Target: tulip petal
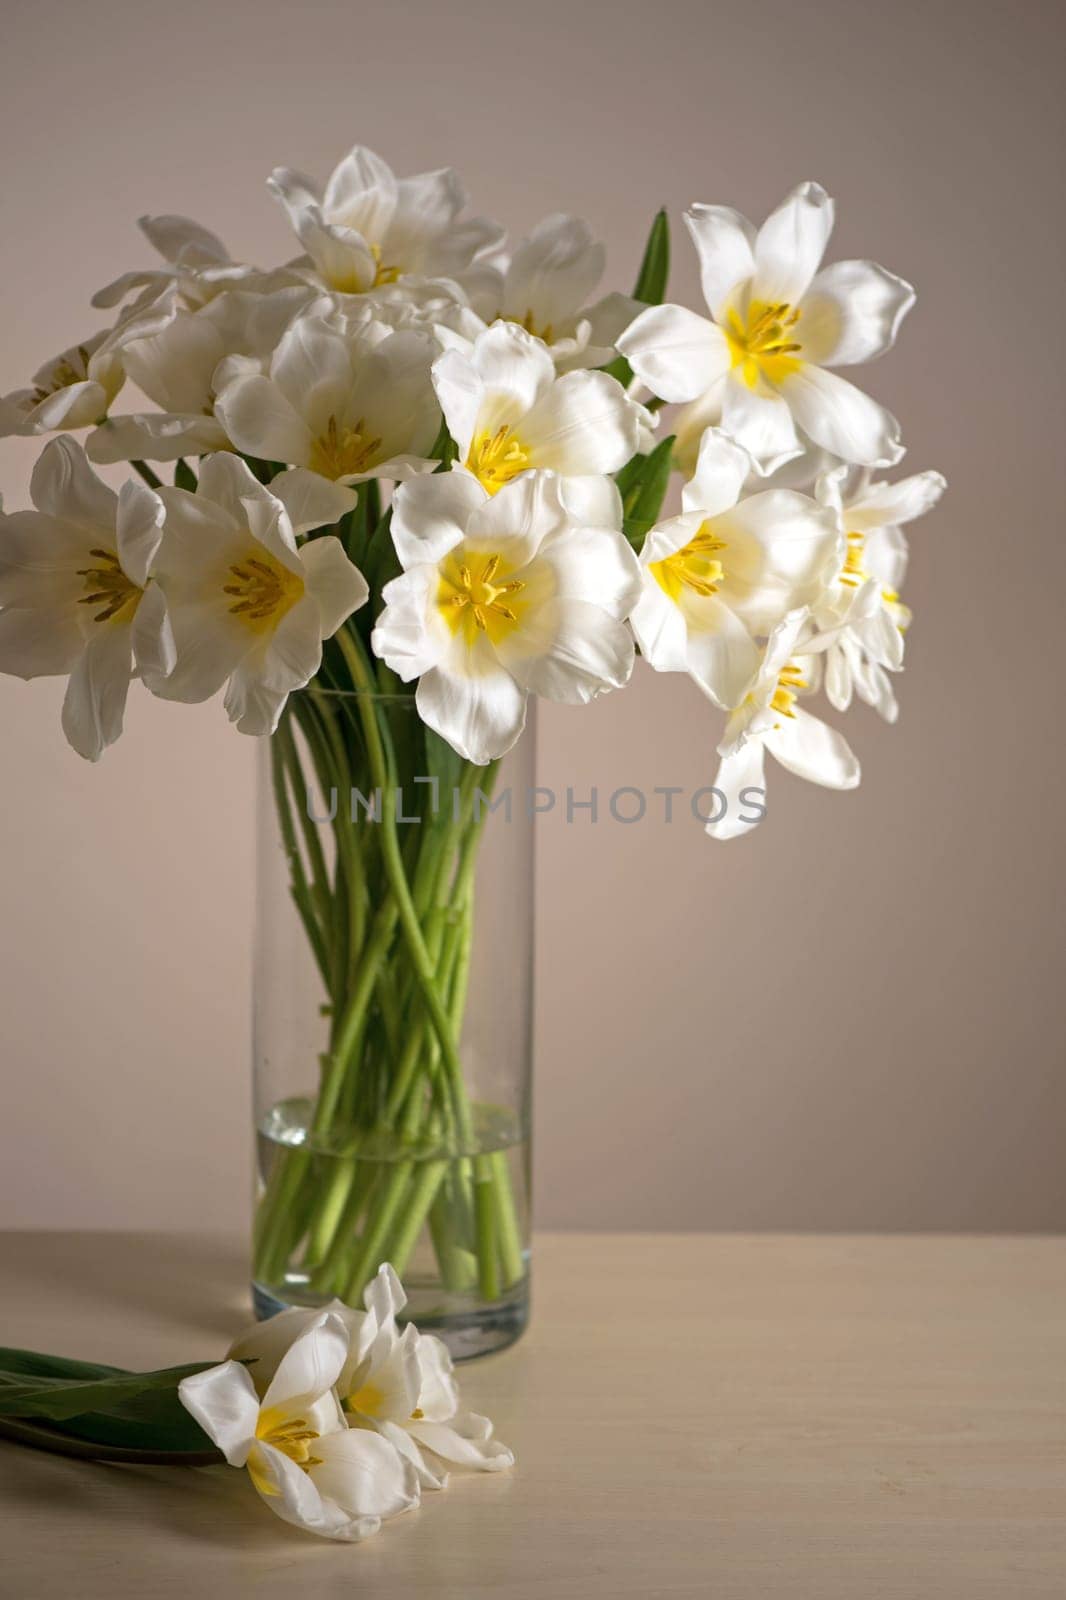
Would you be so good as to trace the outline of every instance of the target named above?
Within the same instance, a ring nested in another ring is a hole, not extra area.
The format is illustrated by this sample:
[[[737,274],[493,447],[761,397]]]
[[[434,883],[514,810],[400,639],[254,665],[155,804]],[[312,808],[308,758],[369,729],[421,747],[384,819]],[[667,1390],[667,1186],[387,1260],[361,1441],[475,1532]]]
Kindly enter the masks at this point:
[[[66,676],[72,671],[82,652],[85,641],[75,615],[69,609],[54,611],[8,607],[0,612],[0,672],[28,680],[41,676]]]
[[[722,389],[722,430],[742,446],[757,463],[764,474],[774,471],[783,463],[799,453],[801,448],[788,402],[767,388],[757,392],[730,375]]]
[[[339,539],[334,536],[320,536],[302,546],[301,555],[307,591],[318,607],[320,638],[330,639],[345,621],[366,602],[369,596],[369,587],[364,577],[348,557]]]
[[[733,754],[722,757],[714,782],[719,794],[707,798],[707,815],[714,807],[714,819],[705,822],[705,831],[709,836],[722,841],[746,835],[761,821],[765,803],[764,753],[761,738],[748,738]]]
[[[702,437],[693,477],[683,490],[682,502],[685,511],[700,510],[707,516],[713,517],[735,505],[745,481],[752,468],[752,461],[747,452],[724,432],[716,428],[707,428]]]
[[[586,601],[558,596],[540,605],[532,616],[526,618],[522,627],[497,645],[498,657],[522,688],[561,704],[586,704],[606,690],[623,686],[631,675],[634,657],[633,638],[626,626],[607,614],[600,606]]]
[[[311,1480],[325,1500],[338,1506],[352,1518],[373,1517],[385,1519],[417,1507],[420,1498],[418,1475],[413,1463],[398,1451],[391,1442],[376,1431],[352,1428],[329,1433],[315,1442],[314,1453],[318,1460],[310,1469]]]
[[[904,453],[898,422],[887,410],[842,377],[812,365],[802,365],[797,371],[782,379],[778,386],[799,424],[814,442],[846,461],[873,466],[890,466],[899,461]]]
[[[795,336],[802,346],[804,360],[827,366],[852,364],[876,358],[892,346],[901,322],[916,300],[915,291],[908,283],[869,261],[848,260],[837,262],[817,274],[803,300]]]
[[[357,504],[357,492],[347,484],[334,482],[304,467],[292,467],[278,474],[270,482],[270,492],[284,505],[295,533],[299,535],[337,522]]]
[[[219,1365],[181,1380],[178,1390],[181,1401],[215,1445],[220,1449],[231,1466],[243,1466],[254,1441],[259,1411],[259,1404],[252,1380],[246,1368],[238,1361],[229,1360]]]
[[[240,450],[258,458],[307,466],[311,457],[313,438],[309,427],[277,385],[264,375],[249,375],[234,379],[218,396],[215,407],[216,415],[229,438]]]
[[[282,1520],[303,1530],[340,1541],[355,1542],[373,1535],[380,1530],[381,1520],[378,1516],[353,1517],[334,1501],[323,1497],[310,1474],[273,1446],[257,1440],[249,1454],[247,1463],[254,1486],[264,1501]]]
[[[520,737],[525,723],[526,694],[503,667],[482,655],[479,663],[483,669],[475,676],[461,673],[439,664],[421,677],[416,694],[416,705],[421,718],[462,756],[477,765],[485,765],[506,753]]]
[[[777,210],[770,215],[759,230],[754,245],[756,268],[751,292],[754,299],[766,302],[781,302],[794,306],[801,300],[816,273],[833,227],[835,203],[817,183],[805,182],[796,187]]]
[[[128,625],[112,622],[97,625],[81,656],[73,667],[63,704],[61,718],[63,730],[73,749],[87,760],[96,761],[121,735],[132,667],[131,631]]]
[[[30,492],[34,506],[44,514],[89,530],[105,530],[112,538],[117,514],[117,495],[92,472],[82,446],[69,437],[61,436],[47,444],[33,470]]]
[[[754,247],[756,232],[752,224],[740,213],[730,207],[695,204],[685,214],[685,222],[699,257],[702,289],[707,305],[718,321],[736,290],[753,276],[755,271]]]
[[[569,475],[608,474],[619,470],[636,452],[640,442],[641,413],[616,380],[605,372],[577,371],[564,375],[548,388],[521,421],[520,434],[538,466]]]
[[[689,402],[701,395],[729,371],[732,359],[728,343],[722,331],[710,320],[680,306],[664,305],[649,308],[642,312],[618,339],[617,347],[652,393],[669,402]]]
[[[800,777],[823,786],[843,790],[855,788],[860,783],[861,771],[859,763],[841,734],[797,705],[789,716],[780,718],[764,735],[766,747],[782,765]]]
[[[850,529],[864,531],[886,526],[904,524],[925,514],[936,505],[947,487],[946,479],[938,471],[925,471],[894,482],[879,482],[869,485],[847,507],[847,524]]]
[[[456,1415],[448,1424],[423,1421],[412,1424],[409,1430],[417,1442],[451,1464],[472,1470],[497,1471],[514,1466],[514,1455],[507,1446],[492,1437],[492,1427],[488,1419],[473,1413]]]
[[[463,539],[469,518],[490,498],[476,477],[460,468],[449,473],[437,473],[408,480],[401,485],[394,497],[390,530],[397,554],[405,568],[421,563],[438,561]]]

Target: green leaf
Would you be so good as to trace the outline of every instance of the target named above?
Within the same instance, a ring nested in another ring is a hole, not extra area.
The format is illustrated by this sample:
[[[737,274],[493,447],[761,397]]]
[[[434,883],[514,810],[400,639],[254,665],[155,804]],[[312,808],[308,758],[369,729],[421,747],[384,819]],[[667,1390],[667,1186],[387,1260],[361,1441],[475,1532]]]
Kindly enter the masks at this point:
[[[22,1381],[29,1377],[47,1379],[84,1380],[103,1377],[128,1375],[128,1369],[109,1366],[9,1347],[0,1347],[0,1375]]]
[[[665,208],[661,208],[655,217],[651,226],[633,292],[633,298],[647,305],[661,304],[665,293],[670,263],[670,237],[668,216]],[[632,380],[634,374],[627,360],[620,356],[602,369],[626,387]]]
[[[428,455],[439,462],[436,472],[450,471],[452,465],[457,458],[458,452],[456,445],[449,432],[446,422],[442,422],[441,427],[436,440]]]
[[[633,547],[639,551],[649,530],[658,520],[672,469],[672,452],[675,438],[671,435],[661,441],[649,455],[640,459],[643,464],[641,471],[623,492],[623,532]]]
[[[37,1418],[54,1422],[98,1412],[113,1412],[136,1418],[154,1414],[158,1409],[149,1404],[138,1407],[132,1403],[155,1391],[167,1391],[176,1397],[177,1386],[184,1377],[206,1370],[213,1363],[196,1363],[184,1366],[144,1373],[122,1372],[89,1380],[29,1377],[20,1380],[17,1375],[4,1374],[6,1380],[0,1390],[0,1411],[8,1416]]]
[[[184,458],[179,458],[174,468],[174,486],[194,493],[198,486],[198,480],[195,473]]]
[[[634,298],[648,305],[661,304],[665,293],[670,263],[670,242],[669,223],[666,210],[662,207],[653,219],[633,294]]]

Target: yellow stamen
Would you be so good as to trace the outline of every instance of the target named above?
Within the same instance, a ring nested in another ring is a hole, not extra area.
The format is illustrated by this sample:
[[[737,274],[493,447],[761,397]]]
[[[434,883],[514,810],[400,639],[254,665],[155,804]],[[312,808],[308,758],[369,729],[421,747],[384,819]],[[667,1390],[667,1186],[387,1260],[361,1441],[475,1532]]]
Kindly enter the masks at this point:
[[[726,543],[713,535],[709,521],[705,521],[688,543],[672,555],[649,564],[649,570],[669,598],[677,605],[681,602],[686,588],[703,597],[714,595],[725,576],[725,569],[715,553],[726,548]]]
[[[780,672],[776,689],[770,703],[771,708],[783,716],[794,718],[795,713],[792,709],[799,692],[810,688],[809,682],[803,678],[801,667],[794,662],[788,662]]]
[[[227,574],[233,581],[222,584],[222,592],[232,598],[228,611],[255,632],[272,631],[305,592],[303,578],[280,563],[261,547],[228,567]]]
[[[90,550],[89,554],[99,565],[77,570],[76,575],[84,579],[86,592],[77,602],[81,605],[102,605],[102,609],[93,616],[93,622],[102,623],[113,621],[127,623],[132,620],[144,591],[129,579],[121,567],[116,551],[97,547]]]
[[[272,1407],[260,1412],[256,1428],[256,1439],[278,1450],[306,1471],[315,1465],[321,1464],[321,1459],[311,1453],[311,1444],[321,1436],[309,1424],[305,1418],[288,1416],[281,1407]],[[269,1497],[280,1492],[256,1458],[258,1453],[253,1449],[248,1459],[248,1470],[259,1492]]]
[[[80,361],[80,369],[65,358],[59,360],[49,374],[47,387],[39,385],[33,390],[33,403],[39,403],[64,388],[86,380],[90,354],[86,346],[78,346],[77,355]]]
[[[752,300],[745,315],[733,307],[727,312],[723,328],[732,352],[734,370],[750,388],[755,389],[762,376],[776,383],[799,368],[800,364],[796,357],[803,346],[791,336],[800,317],[800,309],[785,302],[774,303]]]
[[[514,435],[509,425],[501,425],[494,434],[483,433],[472,440],[466,463],[467,468],[476,476],[490,495],[494,495],[503,485],[529,466],[529,452]]]
[[[840,582],[849,587],[859,587],[869,576],[863,564],[865,540],[865,533],[853,531],[846,534],[847,548],[844,564],[840,574]]]
[[[394,265],[384,264],[382,257],[382,247],[377,244],[370,244],[370,251],[375,263],[375,276],[371,287],[376,288],[397,282],[401,273],[401,267]]]
[[[498,583],[504,559],[497,552],[482,560],[478,557],[478,570],[473,570],[469,562],[457,556],[447,556],[442,564],[437,597],[438,608],[453,634],[462,631],[469,646],[479,633],[485,633],[494,644],[509,634],[520,620],[521,601],[517,609],[507,601],[525,589],[526,581],[507,577],[506,570],[502,575],[505,581]]]
[[[366,429],[364,419],[359,417],[353,427],[341,426],[334,415],[330,415],[325,434],[316,439],[312,446],[309,464],[312,470],[334,480],[369,470],[378,460],[383,441],[381,436],[370,437]]]

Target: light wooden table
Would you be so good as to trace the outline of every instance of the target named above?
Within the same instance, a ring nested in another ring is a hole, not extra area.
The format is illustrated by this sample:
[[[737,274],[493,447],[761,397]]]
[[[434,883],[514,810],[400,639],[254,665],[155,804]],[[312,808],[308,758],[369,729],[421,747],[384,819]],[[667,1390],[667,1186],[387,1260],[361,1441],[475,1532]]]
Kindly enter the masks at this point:
[[[288,1530],[260,1505],[244,1475],[229,1469],[148,1469],[82,1464],[0,1442],[0,1593],[4,1600],[352,1596],[367,1600],[731,1600],[1061,1600],[1065,1594],[1066,1241],[1048,1238],[554,1235],[537,1241],[534,1328],[516,1348],[461,1370],[468,1401],[490,1414],[519,1457],[514,1474],[462,1478],[361,1546],[334,1546]],[[145,1368],[218,1355],[248,1315],[239,1241],[117,1235],[0,1235],[0,1342]]]

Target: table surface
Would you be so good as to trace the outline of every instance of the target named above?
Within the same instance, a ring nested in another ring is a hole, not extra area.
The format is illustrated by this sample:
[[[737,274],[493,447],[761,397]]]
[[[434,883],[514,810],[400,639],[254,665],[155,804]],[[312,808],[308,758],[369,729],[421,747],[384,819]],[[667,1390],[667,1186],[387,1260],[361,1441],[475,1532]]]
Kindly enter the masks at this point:
[[[183,1597],[359,1596],[361,1600],[778,1600],[1032,1600],[1066,1594],[1066,1240],[1051,1238],[564,1234],[537,1240],[534,1325],[517,1347],[460,1369],[466,1400],[491,1416],[519,1459],[514,1473],[462,1477],[360,1546],[336,1546],[287,1529],[260,1504],[244,1474],[224,1467],[191,1470],[84,1464],[0,1441],[0,1595],[15,1600]],[[218,1356],[247,1317],[243,1243],[216,1236],[0,1234],[0,1343],[146,1368]]]

